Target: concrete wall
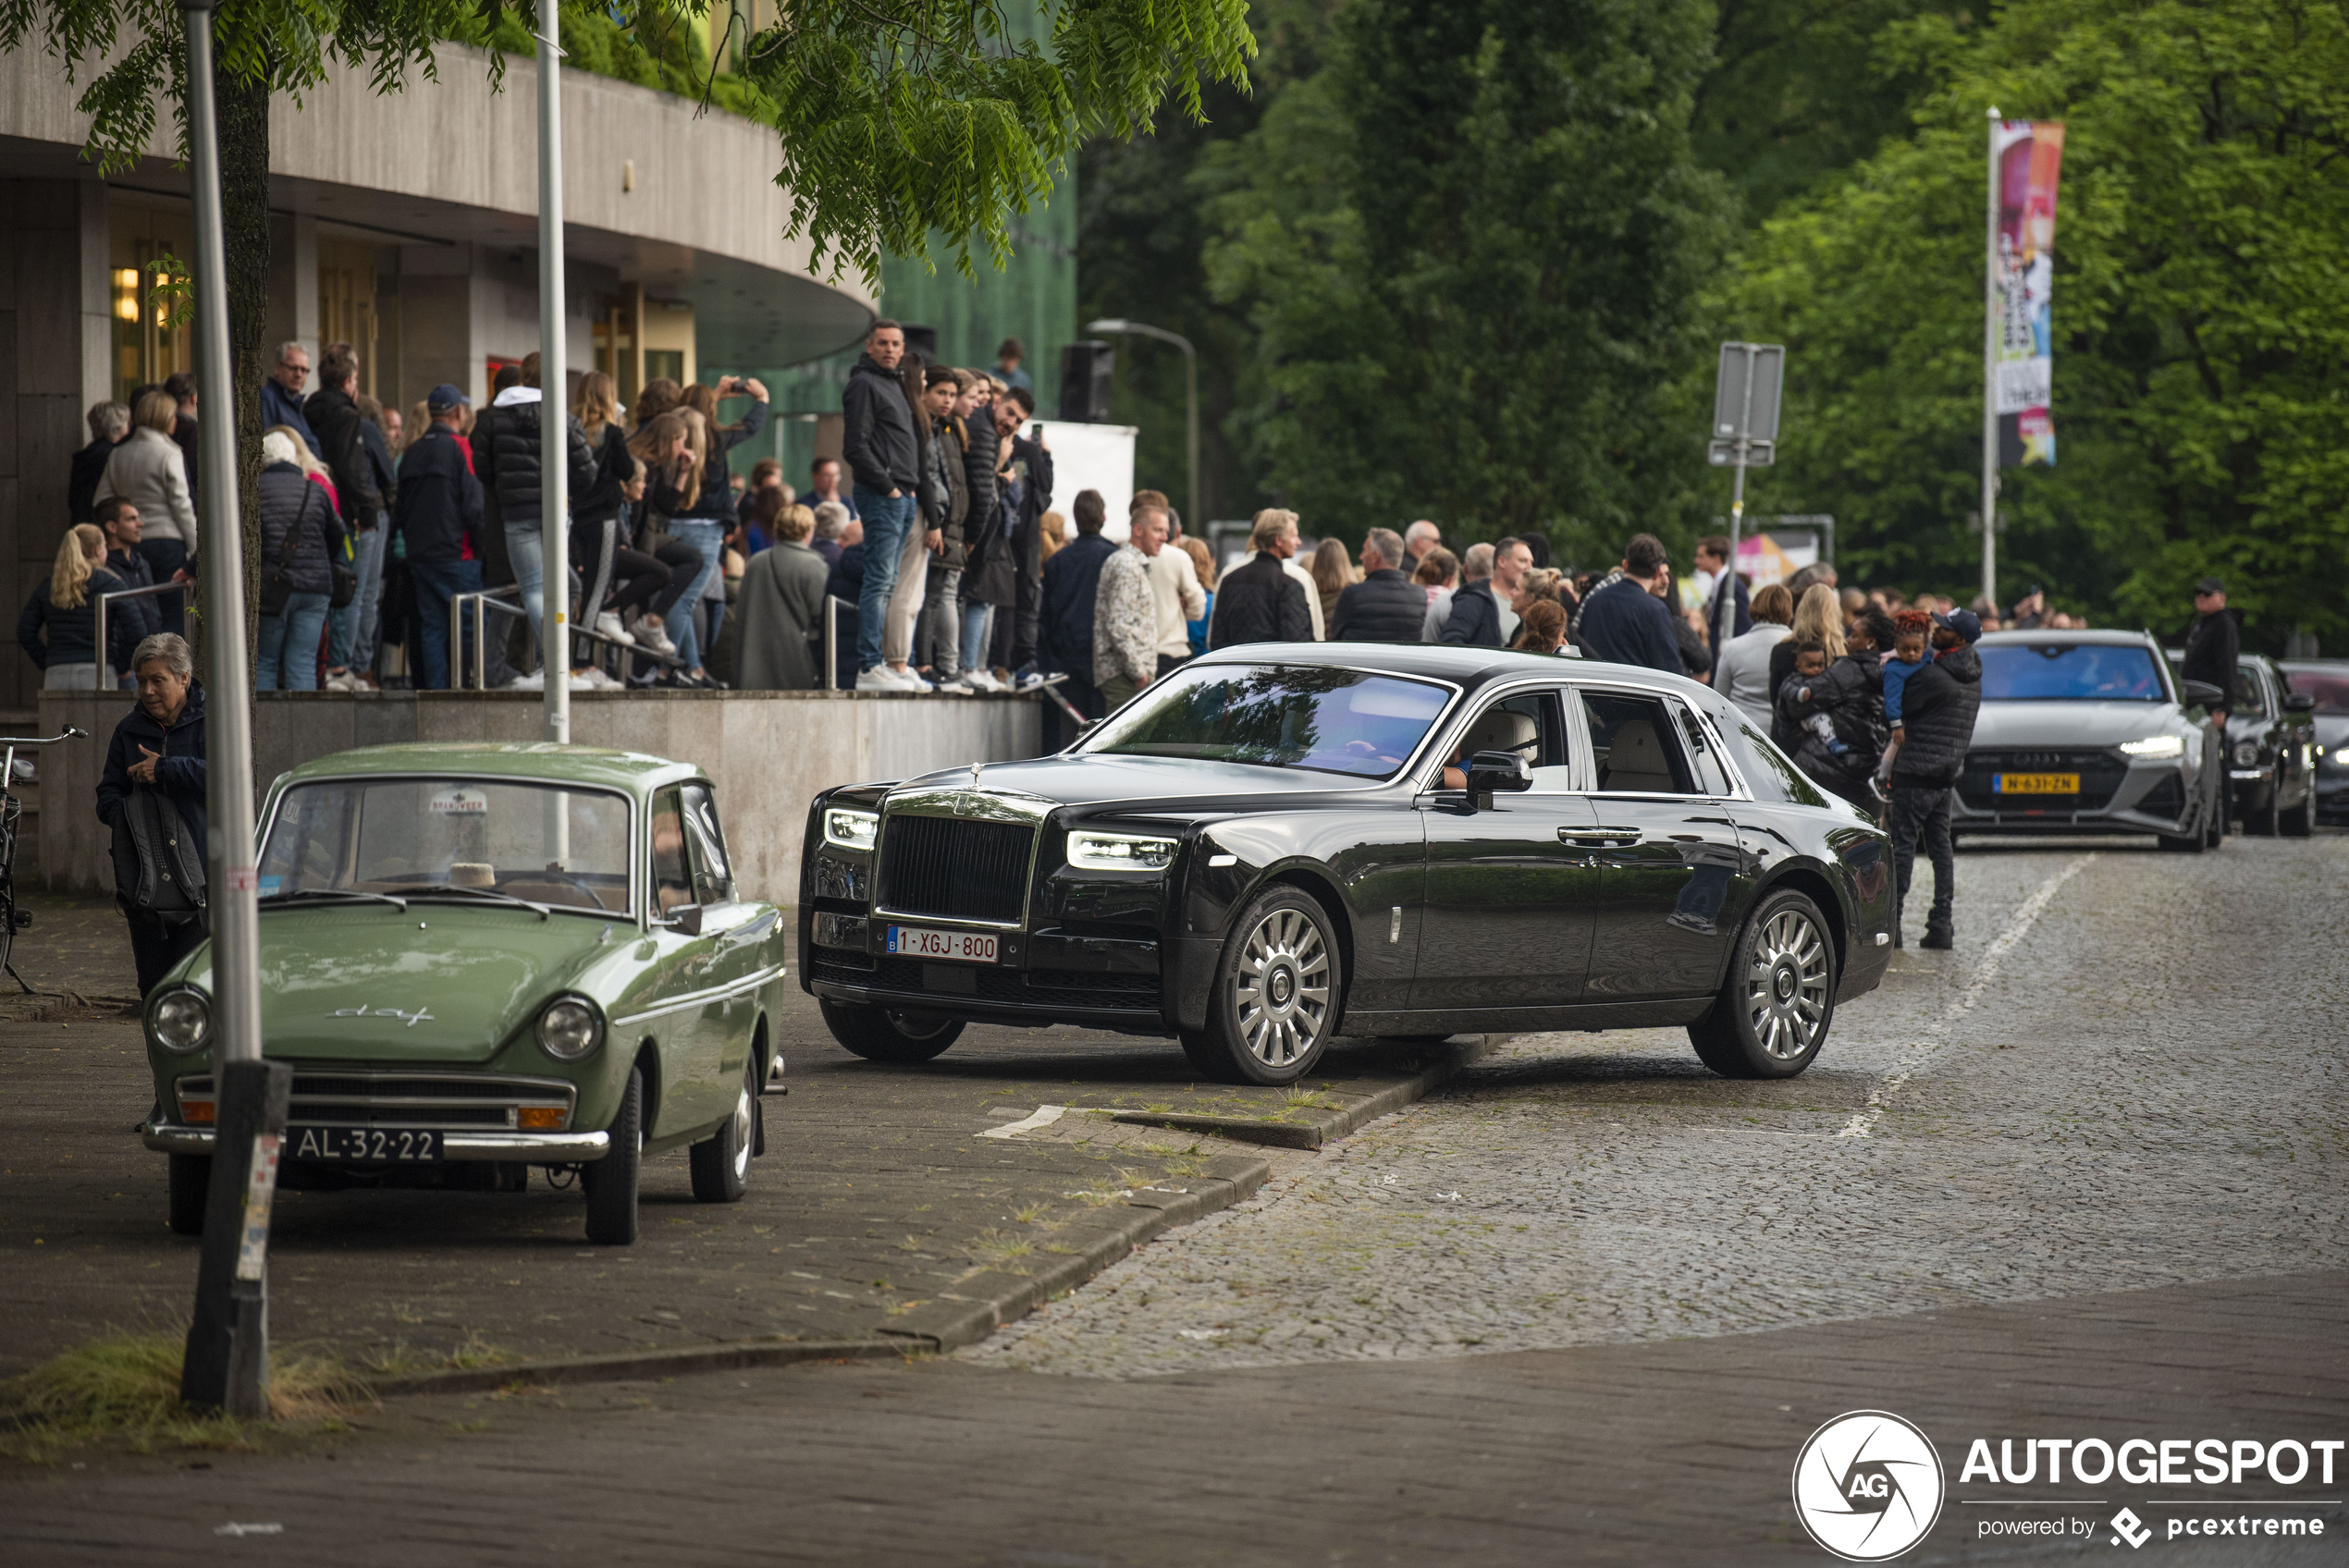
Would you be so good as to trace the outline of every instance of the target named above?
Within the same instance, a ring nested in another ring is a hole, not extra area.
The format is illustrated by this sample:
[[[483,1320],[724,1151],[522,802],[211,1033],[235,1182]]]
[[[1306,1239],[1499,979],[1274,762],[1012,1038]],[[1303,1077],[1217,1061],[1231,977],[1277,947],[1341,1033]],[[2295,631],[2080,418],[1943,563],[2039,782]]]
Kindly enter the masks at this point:
[[[736,875],[745,892],[786,903],[795,900],[806,807],[815,791],[838,783],[904,778],[941,767],[1034,756],[1039,748],[1039,707],[1032,697],[952,698],[881,692],[715,692],[573,693],[572,737],[578,744],[622,748],[699,763],[716,784]],[[531,693],[273,693],[258,694],[254,704],[255,777],[260,788],[297,764],[351,747],[412,741],[535,741],[543,732],[542,701]],[[92,807],[107,738],[131,704],[124,693],[45,692],[41,695],[41,734],[70,722],[92,732],[93,740],[48,749],[41,757],[41,863],[50,888],[80,894],[112,892],[110,838]]]

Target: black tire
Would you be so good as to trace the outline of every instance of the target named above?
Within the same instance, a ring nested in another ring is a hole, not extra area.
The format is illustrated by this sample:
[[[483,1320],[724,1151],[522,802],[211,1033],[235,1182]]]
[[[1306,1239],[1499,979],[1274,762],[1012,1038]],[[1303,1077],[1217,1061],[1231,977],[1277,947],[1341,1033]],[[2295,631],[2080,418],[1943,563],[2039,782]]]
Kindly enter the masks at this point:
[[[1276,1086],[1293,1084],[1316,1065],[1336,1028],[1344,990],[1343,959],[1328,918],[1318,902],[1295,887],[1274,887],[1252,901],[1235,923],[1215,970],[1209,997],[1207,1029],[1182,1038],[1187,1056],[1211,1081]]]
[[[643,1080],[641,1070],[631,1068],[621,1108],[609,1129],[609,1149],[604,1158],[581,1166],[581,1183],[587,1204],[585,1232],[589,1242],[601,1245],[632,1245],[638,1233],[638,1198],[642,1163]]]
[[[2304,795],[2299,804],[2289,811],[2280,811],[2278,815],[2278,828],[2281,837],[2305,839],[2310,837],[2313,829],[2314,805],[2312,790]]]
[[[2247,810],[2244,815],[2244,831],[2247,836],[2276,837],[2280,835],[2281,813],[2276,787],[2270,786],[2263,807],[2255,812]]]
[[[965,1027],[964,1021],[930,1014],[914,1013],[868,1005],[848,1004],[819,998],[820,1014],[834,1038],[849,1051],[867,1060],[899,1065],[917,1064],[933,1059],[953,1045]]]
[[[2183,837],[2158,835],[2158,841],[2160,849],[2166,851],[2187,854],[2200,854],[2205,847],[2203,837],[2197,834]]]
[[[707,1203],[732,1203],[739,1201],[746,1192],[750,1163],[756,1142],[758,1106],[757,1061],[755,1053],[739,1090],[735,1107],[714,1136],[688,1147],[692,1191],[696,1201]]]
[[[204,1155],[173,1154],[168,1156],[168,1228],[177,1235],[198,1236],[203,1233],[212,1167],[212,1158]]]
[[[1717,1074],[1740,1079],[1784,1079],[1801,1074],[1815,1058],[1831,1027],[1837,980],[1835,951],[1828,925],[1814,902],[1800,892],[1787,889],[1765,895],[1749,917],[1732,950],[1728,974],[1712,1009],[1687,1029],[1700,1060]]]

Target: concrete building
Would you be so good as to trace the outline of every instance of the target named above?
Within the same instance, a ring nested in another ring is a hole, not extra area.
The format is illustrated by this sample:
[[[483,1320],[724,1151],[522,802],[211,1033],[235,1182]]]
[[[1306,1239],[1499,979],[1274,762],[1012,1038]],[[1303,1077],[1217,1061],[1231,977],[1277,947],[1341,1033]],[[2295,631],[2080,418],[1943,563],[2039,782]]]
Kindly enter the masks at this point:
[[[363,73],[338,67],[300,108],[281,94],[272,109],[270,340],[358,345],[363,390],[402,410],[445,381],[483,400],[497,369],[538,347],[535,62],[510,58],[504,92],[490,92],[486,55],[453,45],[440,48],[437,82],[414,74],[403,93],[376,95]],[[571,70],[563,78],[570,366],[614,373],[625,401],[655,376],[692,381],[703,364],[788,366],[828,357],[862,337],[874,301],[858,285],[811,276],[807,244],[785,239],[792,193],[773,183],[778,158],[771,130],[668,93]],[[31,48],[0,55],[0,603],[13,612],[46,571],[64,527],[70,454],[86,444],[89,406],[190,368],[190,333],[167,326],[148,301],[157,266],[193,256],[191,209],[166,114],[138,168],[104,179],[80,156],[89,123],[58,61]],[[30,710],[39,675],[22,656],[0,660],[0,710]]]

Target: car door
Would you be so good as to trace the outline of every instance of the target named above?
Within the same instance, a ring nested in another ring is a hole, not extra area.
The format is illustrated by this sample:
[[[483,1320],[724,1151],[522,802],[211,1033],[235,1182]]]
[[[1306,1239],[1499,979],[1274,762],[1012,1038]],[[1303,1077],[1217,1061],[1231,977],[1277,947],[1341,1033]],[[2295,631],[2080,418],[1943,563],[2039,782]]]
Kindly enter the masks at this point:
[[[717,1100],[721,1110],[732,1103],[732,1085],[742,1077],[758,1008],[753,983],[767,966],[779,915],[771,906],[742,900],[735,880],[711,786],[698,781],[684,785],[680,794],[695,894],[702,917],[702,937],[714,945],[705,986],[725,988],[726,994],[712,998],[705,1011],[704,1025],[719,1043]]]
[[[724,1049],[722,1010],[708,1006],[703,996],[715,983],[721,940],[708,926],[694,932],[689,910],[699,909],[692,847],[682,788],[672,785],[658,791],[653,800],[648,835],[653,962],[659,975],[658,992],[642,1017],[657,1046],[661,1067],[659,1109],[651,1135],[667,1137],[714,1121],[732,1101],[719,1067]]]
[[[1582,996],[1600,879],[1589,834],[1597,823],[1589,800],[1580,790],[1561,689],[1519,689],[1483,704],[1449,748],[1454,760],[1487,750],[1519,750],[1532,765],[1534,786],[1525,792],[1495,792],[1488,802],[1470,802],[1464,791],[1433,789],[1419,801],[1426,827],[1426,908],[1410,1006],[1416,1010],[1562,1007]]]
[[[1709,749],[1692,750],[1689,741],[1703,736],[1686,705],[1666,695],[1631,688],[1577,683],[1574,704],[1593,778],[1595,853],[1602,872],[1583,1000],[1589,1004],[1700,996],[1716,988],[1752,893],[1753,876],[1729,803],[1729,781]]]

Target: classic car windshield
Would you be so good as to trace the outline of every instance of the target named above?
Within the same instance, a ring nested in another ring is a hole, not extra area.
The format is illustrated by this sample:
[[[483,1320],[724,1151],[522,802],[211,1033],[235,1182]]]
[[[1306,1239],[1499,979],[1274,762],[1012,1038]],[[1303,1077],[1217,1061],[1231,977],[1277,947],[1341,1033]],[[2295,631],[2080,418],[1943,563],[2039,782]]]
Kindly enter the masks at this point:
[[[1406,678],[1311,666],[1206,666],[1182,669],[1149,688],[1135,704],[1111,720],[1085,748],[1088,753],[1197,758],[1384,778],[1399,771],[1449,701],[1450,692],[1439,685]]]
[[[289,789],[279,803],[261,860],[258,891],[264,900],[299,893],[371,893],[414,896],[458,888],[487,891],[553,906],[606,913],[628,912],[630,811],[627,798],[611,791],[564,789],[533,782],[441,778],[328,779]]]
[[[2035,643],[1982,644],[1977,650],[1983,668],[1982,695],[1985,701],[2068,700],[2162,702],[2169,698],[2152,653],[2140,644]]]

